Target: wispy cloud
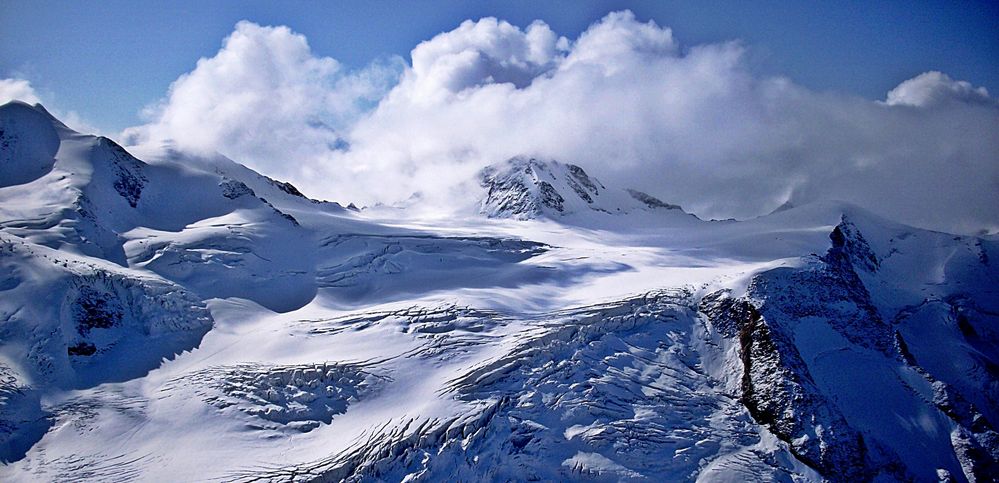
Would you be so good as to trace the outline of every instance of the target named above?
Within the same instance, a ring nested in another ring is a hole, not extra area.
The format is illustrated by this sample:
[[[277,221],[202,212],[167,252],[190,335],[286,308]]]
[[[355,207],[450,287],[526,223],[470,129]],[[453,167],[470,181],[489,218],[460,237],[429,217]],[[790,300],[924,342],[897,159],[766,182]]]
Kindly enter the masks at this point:
[[[22,101],[31,104],[35,104],[41,102],[30,82],[24,79],[10,78],[5,79],[0,79],[0,105],[15,100]]]
[[[27,79],[18,78],[0,79],[0,105],[12,101],[20,101],[32,104],[43,103],[43,98],[48,96],[39,94]],[[100,131],[75,111],[63,111],[46,102],[48,109],[67,126],[77,131],[86,133],[101,134]]]

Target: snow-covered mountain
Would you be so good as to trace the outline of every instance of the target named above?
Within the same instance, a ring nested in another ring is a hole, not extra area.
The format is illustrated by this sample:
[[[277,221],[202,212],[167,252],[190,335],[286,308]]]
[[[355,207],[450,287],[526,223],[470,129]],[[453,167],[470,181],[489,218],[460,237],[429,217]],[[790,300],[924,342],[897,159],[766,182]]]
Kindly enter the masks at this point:
[[[479,172],[480,184],[487,192],[480,205],[482,214],[495,218],[530,219],[540,217],[586,216],[594,212],[616,215],[647,211],[658,211],[684,213],[679,206],[666,203],[648,194],[632,189],[608,189],[598,180],[589,176],[582,167],[571,164],[564,164],[554,160],[545,160],[524,156],[518,156],[490,166]]]
[[[848,204],[824,202],[783,209],[743,222],[706,222],[643,193],[605,186],[577,166],[519,157],[483,170],[481,213],[441,222],[410,217],[405,210],[351,210],[306,198],[294,188],[219,156],[195,157],[166,149],[130,153],[108,139],[75,133],[38,106],[13,103],[0,107],[0,434],[0,480],[460,481],[995,481],[999,461],[999,240],[931,232],[900,225]]]

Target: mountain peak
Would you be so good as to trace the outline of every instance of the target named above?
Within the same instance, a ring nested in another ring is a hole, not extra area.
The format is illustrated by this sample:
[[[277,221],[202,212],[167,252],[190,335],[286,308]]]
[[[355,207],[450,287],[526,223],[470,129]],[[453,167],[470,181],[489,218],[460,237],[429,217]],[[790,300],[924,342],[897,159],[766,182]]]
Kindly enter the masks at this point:
[[[596,178],[592,177],[580,166],[549,159],[542,159],[524,156],[517,156],[502,162],[488,166],[479,173],[479,184],[488,191],[480,204],[480,211],[492,218],[534,219],[540,217],[558,217],[596,212],[616,214],[655,210],[682,210],[679,206],[667,203],[643,192],[631,189],[608,188]]]
[[[56,124],[61,125],[40,104],[34,106],[18,101],[13,101],[0,106],[0,187],[16,185],[33,181],[50,172],[55,162],[55,156],[60,143]]]

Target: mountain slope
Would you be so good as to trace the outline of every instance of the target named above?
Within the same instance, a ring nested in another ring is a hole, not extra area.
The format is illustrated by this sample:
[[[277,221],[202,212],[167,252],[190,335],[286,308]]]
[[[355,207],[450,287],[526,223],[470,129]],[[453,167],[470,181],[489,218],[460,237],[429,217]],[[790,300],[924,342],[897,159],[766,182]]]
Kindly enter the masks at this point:
[[[608,188],[573,165],[520,157],[482,171],[482,214],[441,220],[412,218],[406,210],[350,210],[304,197],[293,186],[268,178],[221,156],[194,156],[165,148],[129,152],[107,139],[73,133],[39,107],[17,103],[1,106],[0,198],[0,452],[2,480],[474,481],[992,481],[999,461],[999,245],[994,238],[961,237],[899,225],[846,203],[825,202],[782,209],[751,221],[708,222],[639,192]]]

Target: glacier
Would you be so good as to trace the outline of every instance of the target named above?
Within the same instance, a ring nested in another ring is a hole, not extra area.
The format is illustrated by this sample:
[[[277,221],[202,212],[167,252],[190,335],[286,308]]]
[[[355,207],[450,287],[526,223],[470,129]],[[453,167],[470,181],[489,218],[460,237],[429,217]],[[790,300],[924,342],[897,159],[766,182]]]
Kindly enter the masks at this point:
[[[962,236],[904,226],[842,201],[789,206],[750,220],[703,220],[674,204],[626,187],[606,186],[577,165],[525,155],[497,162],[467,182],[476,195],[442,216],[394,206],[358,207],[308,198],[291,185],[268,177],[220,155],[195,155],[164,147],[126,150],[108,138],[76,133],[39,106],[13,102],[0,107],[0,475],[2,481],[834,481],[995,481],[999,466],[999,240],[994,235]]]

